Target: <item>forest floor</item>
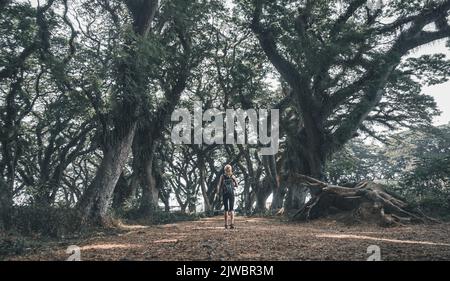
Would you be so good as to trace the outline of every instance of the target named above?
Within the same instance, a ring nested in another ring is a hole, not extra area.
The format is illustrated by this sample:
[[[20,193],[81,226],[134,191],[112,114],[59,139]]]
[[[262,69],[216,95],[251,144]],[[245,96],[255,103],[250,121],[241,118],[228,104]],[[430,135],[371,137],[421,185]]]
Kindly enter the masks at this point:
[[[29,250],[23,255],[6,257],[7,260],[65,260],[70,256],[66,252],[68,245],[77,245],[80,249],[80,260],[248,260],[365,260],[369,257],[368,246],[379,245],[382,260],[450,260],[450,224],[414,225],[387,228],[359,225],[347,226],[332,220],[326,219],[305,223],[289,223],[277,218],[256,218],[237,216],[235,229],[223,229],[223,217],[214,217],[193,221],[151,226],[129,225],[122,226],[120,231],[113,234],[100,232],[88,238],[44,242],[39,248]]]

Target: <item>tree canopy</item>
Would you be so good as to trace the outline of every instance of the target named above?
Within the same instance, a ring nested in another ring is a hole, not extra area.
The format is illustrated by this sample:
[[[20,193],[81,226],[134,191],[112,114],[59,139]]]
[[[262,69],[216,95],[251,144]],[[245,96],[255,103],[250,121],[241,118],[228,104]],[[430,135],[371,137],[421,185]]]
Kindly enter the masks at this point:
[[[75,212],[82,224],[109,225],[113,216],[131,210],[141,217],[153,217],[163,207],[168,213],[174,203],[183,212],[196,212],[199,204],[207,214],[219,209],[221,202],[214,192],[225,163],[232,164],[239,179],[239,209],[246,214],[267,211],[267,198],[272,197],[271,209],[303,210],[310,197],[313,202],[323,192],[298,179],[299,174],[338,186],[369,180],[387,180],[409,196],[411,190],[422,191],[431,187],[440,192],[448,191],[448,130],[433,128],[433,118],[440,114],[433,97],[423,94],[424,87],[448,82],[450,72],[450,61],[444,54],[410,55],[416,50],[450,38],[450,1],[292,0],[242,0],[228,1],[206,0],[179,1],[173,0],[48,0],[44,1],[0,1],[0,200],[1,226],[6,229],[13,227],[13,218],[22,206],[33,206],[46,209],[63,207]],[[193,109],[195,101],[201,101],[204,109],[217,107],[222,117],[227,109],[280,109],[280,151],[274,155],[258,155],[259,144],[208,144],[176,145],[170,140],[171,114],[177,108]],[[402,146],[395,143],[395,139],[411,140],[411,146]],[[376,141],[378,146],[367,146],[367,138]]]

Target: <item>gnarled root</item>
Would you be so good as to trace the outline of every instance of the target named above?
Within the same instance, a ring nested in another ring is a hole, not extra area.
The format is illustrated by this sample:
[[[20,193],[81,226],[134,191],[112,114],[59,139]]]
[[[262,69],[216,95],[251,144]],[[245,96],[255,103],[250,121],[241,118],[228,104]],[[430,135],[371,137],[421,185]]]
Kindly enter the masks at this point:
[[[315,195],[294,216],[295,219],[304,220],[308,220],[335,215],[346,221],[371,223],[375,223],[384,226],[400,225],[410,223],[438,222],[438,221],[425,215],[419,210],[412,208],[405,202],[394,194],[387,192],[382,185],[368,181],[361,182],[352,188],[328,184],[304,175],[296,174],[295,181],[308,185]]]

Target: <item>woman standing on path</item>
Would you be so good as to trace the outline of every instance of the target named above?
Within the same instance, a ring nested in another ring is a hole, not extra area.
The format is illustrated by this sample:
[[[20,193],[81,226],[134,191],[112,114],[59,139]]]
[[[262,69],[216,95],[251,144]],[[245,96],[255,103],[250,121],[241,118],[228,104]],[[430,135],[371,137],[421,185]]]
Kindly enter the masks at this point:
[[[232,166],[227,164],[224,168],[224,174],[220,177],[218,185],[216,189],[216,193],[219,193],[219,191],[222,191],[223,198],[224,210],[225,228],[228,229],[228,214],[230,217],[230,228],[234,230],[234,212],[235,190],[237,187],[237,181],[235,177],[232,172]]]

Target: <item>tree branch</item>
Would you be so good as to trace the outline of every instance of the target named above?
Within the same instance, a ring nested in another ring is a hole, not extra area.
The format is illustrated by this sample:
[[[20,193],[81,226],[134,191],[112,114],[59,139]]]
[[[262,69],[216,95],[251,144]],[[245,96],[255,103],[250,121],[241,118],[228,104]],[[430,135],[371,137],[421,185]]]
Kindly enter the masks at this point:
[[[273,34],[270,30],[265,29],[262,25],[260,21],[263,5],[263,0],[254,0],[255,8],[251,25],[251,28],[257,36],[260,43],[269,60],[271,61],[274,66],[282,76],[293,88],[299,89],[303,86],[304,79],[299,73],[295,66],[281,55],[278,50],[276,44]],[[308,99],[306,95],[302,95],[302,99]]]
[[[349,5],[345,13],[340,16],[339,17],[336,21],[331,29],[330,34],[330,38],[335,38],[337,34],[341,31],[345,24],[355,12],[367,2],[367,0],[353,0]]]

